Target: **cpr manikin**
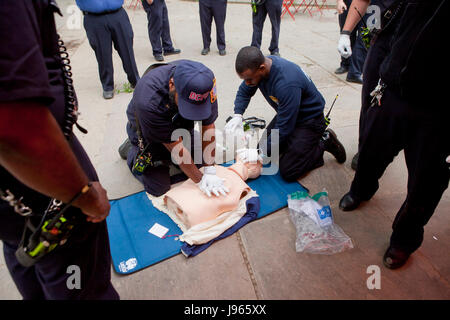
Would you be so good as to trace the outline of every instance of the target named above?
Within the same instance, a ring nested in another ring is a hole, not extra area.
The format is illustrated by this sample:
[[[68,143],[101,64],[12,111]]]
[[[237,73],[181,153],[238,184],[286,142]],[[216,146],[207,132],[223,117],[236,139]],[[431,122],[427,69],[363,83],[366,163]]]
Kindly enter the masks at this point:
[[[252,190],[245,182],[248,178],[252,179],[256,178],[261,174],[262,166],[261,161],[244,163],[238,155],[235,162],[231,167],[215,166],[217,175],[221,178],[225,179],[225,185],[230,191],[227,195],[213,196],[209,197],[199,189],[194,182],[190,179],[177,186],[174,187],[161,197],[157,198],[151,198],[153,205],[170,216],[172,219],[180,228],[184,232],[180,239],[190,244],[197,244],[204,243],[216,237],[235,223],[246,213],[245,201],[250,198],[257,196],[256,192]]]
[[[165,194],[164,201],[169,210],[176,213],[177,216],[187,229],[193,226],[213,219],[225,212],[230,211],[236,208],[240,199],[246,196],[251,189],[245,182],[249,177],[254,178],[260,175],[261,166],[257,164],[245,163],[237,161],[230,167],[216,166],[216,171],[217,175],[225,180],[225,186],[231,191],[225,196],[217,196],[207,197],[196,185],[193,181],[189,179],[180,185],[170,190]]]

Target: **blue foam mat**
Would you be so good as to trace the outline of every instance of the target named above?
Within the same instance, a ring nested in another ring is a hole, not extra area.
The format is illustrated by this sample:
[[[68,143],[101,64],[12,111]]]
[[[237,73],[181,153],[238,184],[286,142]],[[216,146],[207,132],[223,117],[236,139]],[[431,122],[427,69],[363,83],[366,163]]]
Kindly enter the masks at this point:
[[[115,271],[121,274],[127,274],[132,273],[171,257],[180,253],[182,244],[177,237],[169,237],[162,239],[148,232],[153,225],[157,223],[169,229],[166,235],[178,235],[183,233],[178,226],[164,213],[153,207],[144,191],[120,199],[111,201],[111,210],[107,221],[111,253]],[[306,190],[303,186],[296,182],[289,183],[284,181],[278,173],[274,175],[262,175],[257,179],[247,181],[248,185],[260,195],[260,209],[258,219],[287,206],[287,195],[292,192]]]

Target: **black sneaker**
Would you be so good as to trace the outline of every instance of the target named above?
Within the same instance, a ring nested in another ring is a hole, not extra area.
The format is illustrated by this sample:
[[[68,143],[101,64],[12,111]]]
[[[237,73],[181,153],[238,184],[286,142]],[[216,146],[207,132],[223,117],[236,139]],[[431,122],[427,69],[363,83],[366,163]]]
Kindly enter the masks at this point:
[[[338,163],[344,163],[346,160],[346,152],[344,147],[339,141],[334,131],[330,129],[326,129],[324,133],[322,138],[324,141],[325,151],[330,152],[336,159]]]
[[[164,61],[164,58],[162,54],[154,54],[154,57],[156,61]]]
[[[223,56],[226,55],[226,51],[224,48],[223,50],[219,50],[219,55]]]
[[[210,49],[209,48],[205,48],[201,51],[201,55],[207,55],[210,51]]]
[[[106,99],[112,99],[114,95],[114,90],[110,90],[112,91],[103,91],[103,98]]]
[[[337,74],[343,74],[347,72],[348,72],[348,67],[345,67],[341,66],[335,70],[334,73]]]
[[[386,267],[390,269],[395,269],[399,268],[404,265],[407,261],[410,255],[411,254],[400,249],[389,246],[383,258],[383,262]]]
[[[164,51],[164,56],[172,55],[176,54],[180,54],[181,52],[181,50],[179,49],[175,49],[175,48],[169,51]]]

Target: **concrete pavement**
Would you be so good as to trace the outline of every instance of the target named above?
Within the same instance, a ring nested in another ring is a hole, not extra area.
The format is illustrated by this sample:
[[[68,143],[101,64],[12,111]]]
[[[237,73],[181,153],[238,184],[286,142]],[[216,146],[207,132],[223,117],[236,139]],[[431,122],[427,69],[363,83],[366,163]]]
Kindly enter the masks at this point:
[[[331,126],[346,147],[348,159],[344,165],[339,165],[330,154],[325,154],[325,165],[300,180],[313,194],[327,188],[336,223],[352,238],[355,247],[351,250],[330,256],[295,253],[295,229],[290,220],[286,208],[249,224],[233,235],[216,243],[196,257],[187,259],[179,255],[128,276],[116,275],[113,270],[112,281],[122,299],[450,299],[450,280],[449,230],[450,194],[447,189],[434,215],[426,227],[424,243],[403,268],[393,272],[382,265],[382,257],[388,245],[392,221],[405,198],[407,175],[402,152],[389,167],[380,182],[380,189],[373,199],[353,212],[340,212],[337,202],[348,189],[354,173],[350,167],[350,161],[357,148],[358,125],[361,86],[345,82],[345,75],[337,76],[333,72],[340,62],[336,47],[339,36],[337,18],[333,10],[327,10],[322,14],[297,14],[294,22],[287,14],[283,17],[281,26],[280,49],[281,56],[298,64],[309,74],[327,101],[327,109],[336,95],[340,95],[333,110]],[[90,131],[88,135],[77,134],[92,160],[111,200],[142,190],[142,186],[131,176],[125,163],[118,155],[117,148],[125,138],[126,108],[132,94],[119,92],[112,100],[103,100],[94,52],[90,47],[83,28],[69,29],[68,18],[75,27],[79,19],[71,10],[72,1],[60,1],[65,17],[57,20],[59,30],[69,49],[81,114],[80,123]],[[173,45],[183,51],[181,55],[168,57],[168,61],[180,58],[198,60],[212,69],[216,75],[219,98],[219,117],[215,125],[222,129],[226,118],[233,112],[233,103],[240,81],[234,71],[234,60],[239,48],[250,44],[252,31],[251,10],[248,4],[228,3],[226,26],[227,56],[219,56],[215,43],[215,30],[213,26],[211,52],[206,56],[200,56],[202,45],[197,2],[167,0]],[[147,33],[147,19],[144,10],[127,9],[134,31],[134,49],[140,74],[154,61]],[[21,299],[8,273],[2,256],[0,258],[0,299]],[[272,120],[274,113],[261,94],[257,92],[245,114]],[[368,290],[366,283],[369,276],[366,272],[369,265],[378,265],[381,271],[381,290]],[[116,89],[122,89],[127,80],[116,51],[114,57]],[[270,23],[268,18],[264,30],[262,50],[267,55],[270,38]]]

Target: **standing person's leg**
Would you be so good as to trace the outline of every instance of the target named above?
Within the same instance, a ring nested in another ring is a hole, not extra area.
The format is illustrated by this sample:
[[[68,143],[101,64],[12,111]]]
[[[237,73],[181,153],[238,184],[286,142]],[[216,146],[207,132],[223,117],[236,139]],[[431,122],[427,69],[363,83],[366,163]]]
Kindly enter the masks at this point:
[[[66,210],[65,217],[76,214],[80,217],[75,224],[72,234],[65,244],[53,250],[30,267],[23,267],[18,261],[15,254],[20,242],[21,232],[16,231],[17,239],[5,236],[9,239],[3,241],[5,260],[6,264],[19,291],[24,299],[73,300],[96,299],[105,299],[110,300],[120,298],[111,283],[111,259],[108,235],[105,221],[98,223],[87,222],[85,216],[78,208],[73,207]],[[70,277],[75,277],[74,272],[79,276],[75,282],[80,286],[69,287]],[[40,216],[33,220],[34,225],[39,224]],[[13,211],[10,215],[12,219],[17,215]],[[8,225],[9,229],[15,225]],[[4,233],[0,236],[4,240]],[[72,272],[69,267],[74,268]]]
[[[36,272],[34,266],[29,267],[25,267],[20,264],[15,257],[15,253],[17,249],[17,244],[15,245],[3,240],[3,251],[6,265],[11,276],[19,292],[22,296],[23,300],[45,300],[45,295],[39,282],[36,276]]]
[[[252,15],[252,19],[253,29],[251,46],[253,46],[259,48],[261,47],[262,35],[263,30],[264,22],[266,18],[267,12],[265,5],[264,4],[262,5],[256,6],[257,10],[257,13],[253,12]]]
[[[113,62],[112,57],[112,37],[105,16],[97,16],[86,14],[84,17],[84,25],[89,43],[95,53],[98,65],[99,74],[103,89],[103,91],[110,92],[114,90]]]
[[[174,51],[175,50],[172,43],[170,32],[170,27],[167,7],[165,1],[163,0],[162,3],[162,30],[161,37],[164,54],[167,54]]]
[[[348,70],[350,63],[350,58],[345,58],[341,56],[341,60],[340,67],[334,72],[337,74],[342,74],[348,71]],[[341,14],[338,15],[338,19],[340,30],[341,32],[343,28],[347,17],[348,9],[350,7],[349,2],[351,5],[351,0],[346,0],[348,1],[344,1],[347,6],[347,10],[346,10]],[[350,36],[351,43],[351,47],[353,47],[352,42],[353,41],[352,36],[354,37],[354,32],[352,32]]]
[[[202,54],[207,54],[206,49],[210,49],[211,37],[212,14],[212,10],[210,6],[209,7],[209,2],[204,0],[200,0],[199,3],[199,12],[201,29],[202,35],[203,45],[203,49]]]
[[[361,37],[359,25],[356,29],[358,30],[353,44],[352,45],[352,56],[348,59],[350,59],[350,63],[346,80],[351,82],[362,83],[362,73],[364,64],[367,54],[367,50],[363,42]]]
[[[117,12],[107,16],[112,33],[112,40],[114,44],[114,48],[118,51],[118,53],[121,58],[124,70],[132,87],[134,87],[139,79],[139,75],[135,60],[134,52],[133,47],[133,30],[126,11],[122,8]]]
[[[379,79],[379,67],[388,50],[389,37],[386,35],[381,35],[370,48],[367,54],[363,69],[364,79],[363,78],[361,108],[359,122],[358,150],[364,137],[365,131],[365,123],[371,104],[372,97],[369,95],[375,88]],[[356,170],[359,154],[360,153],[356,153],[352,160],[351,167]]]
[[[147,14],[148,24],[148,30],[149,38],[153,51],[153,55],[161,55],[162,53],[161,37],[163,29],[163,16],[162,18],[163,10],[163,0],[154,0],[151,6],[144,0],[142,1],[143,7]]]
[[[24,300],[44,300],[45,296],[41,286],[36,276],[34,266],[26,268],[19,264],[15,256],[16,249],[21,241],[22,234],[24,229],[25,222],[25,218],[16,213],[13,209],[7,202],[0,200],[0,239],[3,243],[3,251],[6,265],[11,276],[19,292],[22,296]],[[32,218],[34,222],[38,222],[38,218]],[[26,202],[27,205],[31,206],[30,202]],[[27,201],[32,200],[27,198]]]
[[[407,143],[405,149],[405,158],[408,170],[408,191],[406,199],[396,216],[392,226],[393,230],[390,241],[390,246],[395,251],[389,253],[391,260],[384,263],[389,267],[393,268],[400,267],[405,262],[409,255],[420,247],[423,241],[424,227],[432,216],[444,192],[448,187],[450,175],[449,164],[445,161],[450,152],[450,145],[445,119],[436,119],[435,112],[431,113],[422,106],[409,106],[395,95],[388,92],[385,98],[398,107],[405,105],[405,119],[408,123]],[[398,251],[404,253],[399,255]]]
[[[405,146],[407,139],[407,125],[403,108],[398,107],[385,98],[386,91],[381,101],[381,106],[371,107],[367,110],[363,131],[359,148],[359,157],[354,178],[349,192],[341,200],[340,206],[342,210],[348,211],[352,210],[359,206],[360,201],[370,199],[378,189],[379,185],[378,180],[380,179],[388,165],[392,162],[394,158]]]
[[[222,54],[226,47],[225,36],[225,28],[224,28],[226,17],[227,4],[227,0],[215,0],[212,8],[213,12],[214,19],[216,27],[217,45],[217,46],[219,50]]]
[[[283,0],[266,0],[265,6],[266,6],[270,21],[271,21],[272,31],[272,35],[269,50],[271,54],[279,54],[279,46],[278,48],[279,40],[280,28],[281,20],[282,4]]]

